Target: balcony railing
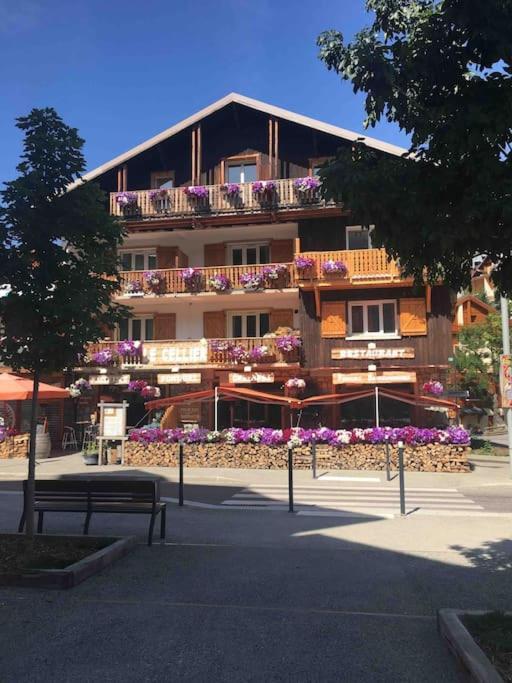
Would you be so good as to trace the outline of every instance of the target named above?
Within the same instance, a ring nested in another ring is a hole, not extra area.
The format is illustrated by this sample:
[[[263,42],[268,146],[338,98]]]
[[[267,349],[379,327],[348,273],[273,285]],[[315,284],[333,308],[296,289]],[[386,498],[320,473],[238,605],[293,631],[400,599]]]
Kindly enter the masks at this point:
[[[386,284],[404,281],[398,262],[388,259],[385,249],[380,248],[352,250],[305,252],[299,256],[313,260],[313,267],[304,269],[297,269],[297,280],[304,284],[308,282],[324,283],[326,284],[335,282],[353,285]],[[341,262],[347,267],[345,272],[336,273],[323,267],[328,262]]]
[[[156,294],[174,294],[207,292],[228,293],[232,290],[257,291],[264,289],[282,289],[297,286],[296,269],[292,263],[269,264],[236,266],[219,266],[195,268],[197,275],[189,280],[183,277],[184,269],[160,269],[156,271],[161,279],[161,285],[150,287],[145,280],[143,271],[125,271],[121,273],[124,285],[123,295],[128,294],[132,283],[141,285],[143,295]],[[255,275],[255,286],[251,288],[251,283],[244,284],[244,275]],[[215,289],[211,282],[212,278],[216,281],[225,283],[227,288],[223,290]],[[278,276],[272,278],[269,273]],[[219,280],[215,280],[215,276],[220,276]]]
[[[110,193],[110,214],[128,219],[176,217],[203,214],[223,214],[252,213],[280,209],[298,209],[308,206],[335,206],[335,202],[327,202],[321,198],[319,190],[298,191],[294,186],[294,179],[282,179],[273,181],[276,189],[258,194],[253,191],[253,183],[243,183],[239,185],[239,193],[230,196],[222,189],[223,185],[204,185],[207,196],[200,198],[186,195],[184,186],[166,190],[164,196],[155,197],[153,190],[134,190],[127,193]],[[123,194],[128,195],[128,199],[136,201],[122,205],[119,200]]]
[[[203,365],[228,366],[243,366],[249,364],[298,363],[300,354],[299,350],[284,352],[277,348],[276,337],[256,337],[252,338],[234,338],[187,340],[159,340],[142,342],[141,347],[136,353],[120,356],[118,350],[119,342],[111,341],[103,341],[88,345],[88,365],[95,368],[99,365],[94,358],[94,354],[108,350],[113,352],[114,360],[109,367],[135,367],[153,370],[168,366],[199,366]]]

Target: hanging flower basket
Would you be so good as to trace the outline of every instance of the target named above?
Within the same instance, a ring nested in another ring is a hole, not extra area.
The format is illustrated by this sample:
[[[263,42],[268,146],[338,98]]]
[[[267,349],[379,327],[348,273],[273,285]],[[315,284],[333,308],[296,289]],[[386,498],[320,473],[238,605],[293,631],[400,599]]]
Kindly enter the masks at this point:
[[[197,202],[201,201],[203,202],[208,199],[209,195],[208,188],[204,186],[187,186],[183,191],[189,200]]]
[[[252,191],[255,196],[261,201],[269,201],[273,196],[277,188],[277,183],[271,179],[266,181],[256,181],[252,183]]]
[[[115,200],[118,205],[124,211],[132,210],[137,207],[138,200],[138,196],[135,192],[123,191],[116,194]]]
[[[213,291],[220,293],[228,291],[231,289],[231,283],[230,279],[226,276],[222,274],[215,274],[208,279],[208,287]]]
[[[138,393],[144,400],[151,400],[160,397],[161,393],[159,388],[154,386],[149,385],[145,380],[131,380],[128,385],[128,392]]]
[[[268,285],[275,286],[278,284],[282,284],[286,277],[288,273],[288,266],[285,264],[273,264],[264,266],[261,271],[264,278]]]
[[[142,283],[138,280],[134,280],[126,283],[125,287],[125,291],[128,296],[133,297],[139,297],[144,295]]]
[[[110,349],[104,349],[97,352],[93,353],[90,360],[92,365],[97,366],[104,366],[104,367],[116,365],[119,359],[117,352]]]
[[[263,289],[265,280],[262,273],[243,273],[240,277],[240,283],[245,291],[255,291]]]
[[[306,387],[306,383],[304,379],[294,377],[287,380],[284,386],[286,390],[287,395],[291,397],[296,397],[300,396]]]
[[[332,276],[340,276],[344,277],[347,273],[347,266],[342,261],[336,260],[327,260],[322,265],[322,270],[325,276],[331,277]]]
[[[221,190],[225,195],[228,198],[233,200],[238,198],[240,195],[240,185],[237,183],[225,183],[221,185]]]
[[[298,351],[302,344],[302,342],[300,338],[294,335],[283,335],[276,338],[276,346],[281,352],[286,354],[295,353]]]
[[[444,393],[444,387],[442,383],[438,381],[434,380],[430,380],[423,384],[423,392],[431,395],[438,396]]]
[[[137,340],[124,340],[119,342],[117,349],[119,355],[124,358],[131,359],[139,358],[141,361],[143,352],[143,345],[141,341]]]
[[[146,286],[151,293],[156,294],[162,294],[164,289],[165,281],[164,276],[158,271],[146,271],[143,275]]]
[[[92,389],[91,384],[84,378],[79,378],[68,387],[69,393],[71,398],[77,398],[91,394]]]
[[[189,267],[182,270],[181,275],[184,282],[185,287],[188,292],[197,292],[201,290],[202,284],[202,274],[200,270],[196,268]]]
[[[316,197],[317,193],[321,183],[317,178],[310,176],[306,176],[308,177],[296,178],[293,183],[293,186],[296,193],[301,200],[310,200]]]
[[[315,263],[314,259],[310,257],[300,255],[296,255],[294,259],[294,264],[298,272],[300,278],[311,277]]]

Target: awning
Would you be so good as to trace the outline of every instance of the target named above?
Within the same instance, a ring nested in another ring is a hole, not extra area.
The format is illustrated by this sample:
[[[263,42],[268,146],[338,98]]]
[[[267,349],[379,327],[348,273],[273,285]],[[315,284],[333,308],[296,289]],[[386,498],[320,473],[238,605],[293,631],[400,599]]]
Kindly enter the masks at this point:
[[[32,398],[33,384],[33,380],[6,373],[0,373],[0,401],[21,400],[29,400]],[[69,390],[44,383],[40,383],[39,388],[38,399],[43,400],[62,400],[70,397]]]

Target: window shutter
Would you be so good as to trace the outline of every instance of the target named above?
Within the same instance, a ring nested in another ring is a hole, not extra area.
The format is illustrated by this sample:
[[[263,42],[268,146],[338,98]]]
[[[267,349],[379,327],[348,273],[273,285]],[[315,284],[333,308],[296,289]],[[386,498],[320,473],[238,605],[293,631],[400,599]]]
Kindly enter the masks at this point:
[[[321,336],[329,338],[340,337],[346,337],[346,303],[337,301],[327,301],[321,303]]]
[[[221,266],[226,265],[226,247],[225,243],[216,243],[212,244],[206,244],[204,247],[204,261],[205,267],[216,266]]]
[[[167,314],[154,314],[154,336],[155,340],[168,340],[176,338],[176,314],[172,313]]]
[[[280,327],[287,327],[292,328],[294,327],[293,320],[293,309],[272,309],[270,312],[270,331],[274,333],[276,329]]]
[[[272,263],[291,263],[293,260],[293,239],[281,239],[277,240],[271,240],[270,249],[270,258]]]
[[[427,327],[426,304],[424,298],[405,298],[399,300],[400,308],[400,334],[407,336],[427,335]]]
[[[206,339],[224,338],[226,335],[226,328],[225,311],[211,311],[203,313],[203,334]]]
[[[173,269],[188,266],[188,257],[179,250],[179,248],[171,246],[158,246],[156,250],[157,262],[157,268],[166,269]]]

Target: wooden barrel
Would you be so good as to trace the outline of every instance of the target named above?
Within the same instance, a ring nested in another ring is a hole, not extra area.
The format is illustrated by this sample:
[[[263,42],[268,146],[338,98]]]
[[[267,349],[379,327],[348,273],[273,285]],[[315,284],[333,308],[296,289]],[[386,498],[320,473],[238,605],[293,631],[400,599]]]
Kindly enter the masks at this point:
[[[40,459],[49,458],[51,450],[51,445],[50,436],[48,432],[42,433],[36,433],[35,456],[36,460]]]

